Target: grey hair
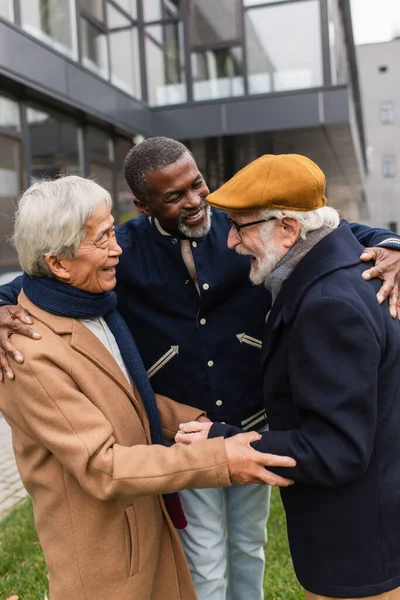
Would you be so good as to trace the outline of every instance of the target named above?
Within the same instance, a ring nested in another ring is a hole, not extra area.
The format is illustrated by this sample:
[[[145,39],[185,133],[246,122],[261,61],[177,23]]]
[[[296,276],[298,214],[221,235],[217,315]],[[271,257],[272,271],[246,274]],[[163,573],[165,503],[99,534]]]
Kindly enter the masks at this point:
[[[45,260],[46,255],[54,255],[58,257],[71,259],[75,258],[79,247],[85,237],[87,220],[94,214],[99,206],[104,202],[111,210],[112,202],[110,194],[93,180],[73,175],[58,178],[54,180],[45,180],[35,183],[24,192],[19,201],[15,219],[13,240],[22,269],[31,276],[53,276]]]
[[[340,220],[339,214],[337,210],[329,206],[325,206],[312,211],[295,211],[274,209],[268,210],[270,209],[261,210],[260,213],[261,218],[265,218],[274,217],[280,220],[286,216],[287,217],[296,219],[300,225],[300,237],[306,239],[308,232],[319,229],[323,227],[327,227],[333,230],[338,227]]]
[[[141,201],[147,203],[149,199],[149,195],[151,188],[145,175],[150,171],[160,170],[174,163],[186,153],[192,156],[191,152],[185,145],[178,141],[167,137],[153,137],[145,140],[132,148],[126,157],[124,163],[124,174],[127,183],[136,198]]]

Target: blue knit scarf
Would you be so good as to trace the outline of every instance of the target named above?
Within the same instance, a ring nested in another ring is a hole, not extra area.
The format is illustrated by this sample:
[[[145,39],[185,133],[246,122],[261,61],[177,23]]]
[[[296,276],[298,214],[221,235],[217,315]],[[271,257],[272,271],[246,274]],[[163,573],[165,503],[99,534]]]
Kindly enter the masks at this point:
[[[132,335],[123,318],[116,309],[117,299],[115,292],[107,292],[96,294],[84,291],[54,279],[43,277],[31,277],[24,273],[22,280],[22,287],[26,295],[33,303],[47,312],[61,316],[79,319],[89,319],[103,317],[114,336],[124,362],[132,379],[135,383],[141,396],[149,421],[152,444],[164,445],[164,437],[154,394],[143,363]],[[164,499],[171,518],[176,528],[181,529],[187,525],[178,494],[164,494]]]

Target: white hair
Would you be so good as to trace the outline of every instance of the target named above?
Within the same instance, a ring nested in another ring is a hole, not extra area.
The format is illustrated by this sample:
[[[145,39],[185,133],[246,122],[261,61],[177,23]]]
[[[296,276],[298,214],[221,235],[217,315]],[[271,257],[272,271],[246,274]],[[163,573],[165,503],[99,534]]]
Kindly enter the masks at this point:
[[[331,207],[325,206],[312,211],[295,211],[276,209],[270,209],[261,210],[260,213],[261,218],[268,219],[266,218],[274,217],[279,220],[287,217],[296,219],[300,225],[300,237],[306,239],[308,232],[319,229],[323,227],[327,227],[333,230],[337,228],[340,222],[340,219],[338,211]]]
[[[24,192],[19,201],[14,227],[13,242],[17,252],[22,269],[31,276],[53,276],[45,260],[46,255],[54,255],[59,258],[74,259],[86,233],[86,222],[96,211],[99,206],[104,203],[111,209],[112,201],[110,194],[93,180],[73,175],[58,178],[54,180],[44,180],[34,184]]]

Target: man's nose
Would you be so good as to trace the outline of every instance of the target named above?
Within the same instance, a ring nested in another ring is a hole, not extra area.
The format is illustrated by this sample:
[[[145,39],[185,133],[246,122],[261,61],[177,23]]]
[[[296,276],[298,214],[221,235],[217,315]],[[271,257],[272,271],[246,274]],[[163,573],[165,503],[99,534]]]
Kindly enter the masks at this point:
[[[233,249],[239,244],[241,243],[241,239],[239,234],[233,225],[230,230],[228,235],[227,244],[228,248]]]
[[[186,194],[185,199],[184,209],[185,208],[196,208],[200,206],[202,202],[202,196],[195,190],[191,190]]]

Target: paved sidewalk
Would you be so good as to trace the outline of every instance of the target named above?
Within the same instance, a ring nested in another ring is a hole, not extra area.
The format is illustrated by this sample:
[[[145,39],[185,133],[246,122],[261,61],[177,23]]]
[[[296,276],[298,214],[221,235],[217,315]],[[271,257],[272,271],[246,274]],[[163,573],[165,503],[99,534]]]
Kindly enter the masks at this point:
[[[27,496],[27,492],[23,487],[18,473],[12,449],[11,429],[0,413],[0,520],[13,505],[23,498]]]

